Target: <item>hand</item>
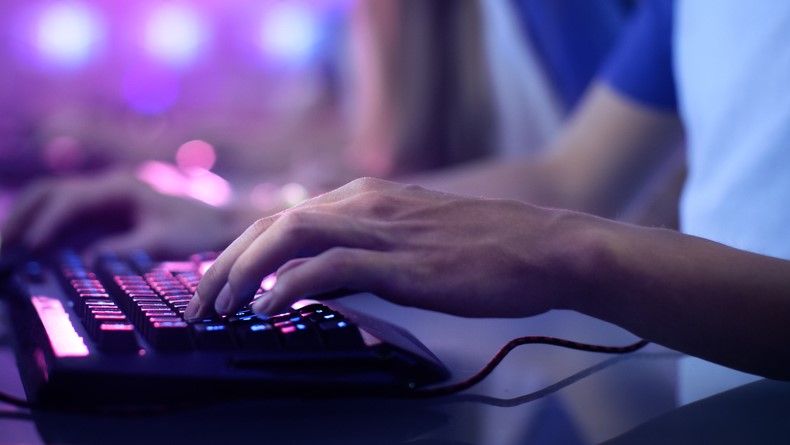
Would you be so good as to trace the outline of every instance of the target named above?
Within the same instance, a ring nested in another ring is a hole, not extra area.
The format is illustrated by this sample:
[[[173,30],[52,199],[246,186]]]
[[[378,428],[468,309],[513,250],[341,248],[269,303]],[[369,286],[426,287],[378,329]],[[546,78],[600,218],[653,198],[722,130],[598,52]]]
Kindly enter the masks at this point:
[[[223,211],[195,200],[161,194],[128,172],[114,171],[99,176],[46,180],[36,184],[19,199],[6,224],[3,235],[7,242],[37,252],[73,242],[87,245],[88,255],[107,250],[122,253],[141,248],[156,256],[184,256],[198,251],[223,248],[242,230],[234,233]]]
[[[315,297],[334,290],[369,291],[401,305],[415,306],[465,316],[515,317],[533,315],[561,306],[566,295],[577,290],[581,284],[571,279],[573,268],[565,261],[566,253],[574,242],[572,231],[582,214],[538,208],[512,201],[467,198],[378,180],[361,179],[273,216],[258,220],[224,251],[204,276],[187,312],[189,318],[231,313],[250,300],[264,277],[276,271],[277,281],[273,289],[254,304],[255,312],[273,313],[302,298]]]

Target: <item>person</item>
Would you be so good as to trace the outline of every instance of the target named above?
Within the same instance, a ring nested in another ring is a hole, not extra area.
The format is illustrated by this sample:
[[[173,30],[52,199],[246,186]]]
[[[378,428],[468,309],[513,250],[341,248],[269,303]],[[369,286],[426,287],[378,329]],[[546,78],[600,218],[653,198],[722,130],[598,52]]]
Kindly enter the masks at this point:
[[[526,317],[554,309],[570,309],[620,325],[643,338],[731,367],[772,378],[790,379],[790,324],[790,242],[786,228],[790,215],[782,206],[790,197],[790,175],[782,174],[790,154],[790,102],[782,89],[790,62],[790,50],[779,36],[789,33],[790,6],[773,2],[747,6],[734,0],[719,3],[715,11],[698,2],[645,1],[611,60],[551,148],[535,159],[497,161],[409,181],[424,187],[362,178],[274,215],[258,219],[221,254],[202,280],[187,312],[192,317],[230,313],[249,300],[263,277],[276,271],[277,283],[252,306],[257,313],[273,314],[296,300],[340,289],[370,291],[399,304],[476,317]],[[592,214],[611,216],[633,182],[683,135],[687,133],[689,176],[681,203],[683,233],[661,228],[634,226]],[[15,215],[14,230],[40,215],[48,196]],[[31,229],[27,239],[39,242],[55,235],[55,229]],[[732,34],[746,23],[760,23],[747,33]]]
[[[602,79],[595,84],[555,147],[540,161],[491,166],[464,173],[465,192],[519,198],[515,200],[474,198],[370,179],[359,180],[276,215],[260,219],[223,252],[201,282],[188,313],[194,316],[230,313],[249,300],[263,277],[276,271],[278,279],[272,290],[252,306],[258,313],[275,313],[294,301],[338,289],[368,290],[397,303],[467,316],[524,317],[558,308],[570,309],[617,324],[644,338],[733,368],[773,378],[790,379],[790,354],[784,346],[790,341],[790,240],[786,228],[790,214],[783,207],[790,197],[790,175],[783,173],[790,160],[790,101],[781,86],[790,65],[790,50],[775,36],[789,33],[790,6],[771,4],[749,7],[730,1],[713,11],[696,2],[647,1]],[[530,205],[527,201],[604,213],[629,176],[650,161],[668,138],[676,137],[682,126],[676,112],[673,80],[677,81],[677,104],[688,135],[689,176],[681,207],[684,233],[629,225],[578,212]],[[743,23],[761,23],[760,27],[734,37],[730,31]],[[708,68],[711,58],[718,62],[715,78]]]

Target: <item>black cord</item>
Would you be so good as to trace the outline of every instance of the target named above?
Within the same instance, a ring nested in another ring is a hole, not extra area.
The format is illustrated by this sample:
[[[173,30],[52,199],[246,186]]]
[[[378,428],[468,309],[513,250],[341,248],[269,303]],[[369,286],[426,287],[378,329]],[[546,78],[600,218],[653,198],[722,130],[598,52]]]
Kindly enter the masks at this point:
[[[1,402],[18,407],[23,408],[32,408],[32,404],[27,401],[27,400],[20,398],[14,396],[0,391],[0,402]]]
[[[683,356],[683,353],[673,351],[671,352],[665,352],[643,353],[637,352],[625,355],[618,355],[598,363],[588,368],[582,370],[557,382],[535,391],[511,398],[504,398],[479,394],[458,394],[450,396],[442,400],[452,403],[466,402],[479,403],[500,407],[513,407],[528,403],[547,396],[556,392],[570,385],[616,364],[629,360],[638,359],[642,360],[677,359]]]
[[[415,397],[432,397],[448,395],[462,391],[476,385],[490,374],[512,350],[519,346],[527,344],[547,344],[572,349],[593,352],[613,354],[623,354],[635,351],[650,343],[646,340],[641,340],[632,344],[619,347],[594,345],[576,342],[552,337],[540,336],[525,336],[511,340],[495,354],[492,358],[478,373],[463,381],[445,386],[413,390],[409,395]]]

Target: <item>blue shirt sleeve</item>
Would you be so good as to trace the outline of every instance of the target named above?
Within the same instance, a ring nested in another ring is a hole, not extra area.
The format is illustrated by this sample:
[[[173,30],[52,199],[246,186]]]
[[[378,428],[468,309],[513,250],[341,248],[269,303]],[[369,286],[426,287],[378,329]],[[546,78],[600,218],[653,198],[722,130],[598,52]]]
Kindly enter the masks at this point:
[[[673,71],[672,36],[674,5],[673,0],[644,0],[633,16],[620,40],[605,62],[599,75],[602,80],[623,95],[647,106],[668,111],[677,111],[677,97]]]
[[[631,8],[626,0],[513,0],[514,12],[522,24],[527,37],[534,47],[566,110],[573,109],[589,85],[616,44],[628,20]]]

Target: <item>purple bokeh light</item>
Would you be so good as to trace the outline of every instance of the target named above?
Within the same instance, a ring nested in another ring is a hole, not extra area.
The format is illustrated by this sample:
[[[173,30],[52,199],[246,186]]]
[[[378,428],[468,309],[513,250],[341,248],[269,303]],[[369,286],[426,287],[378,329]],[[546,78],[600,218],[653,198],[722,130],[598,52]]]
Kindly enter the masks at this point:
[[[264,55],[286,65],[300,64],[308,61],[314,54],[321,37],[321,23],[316,10],[303,2],[276,2],[266,9],[263,16],[260,30],[259,43]]]
[[[183,170],[198,169],[209,170],[213,167],[216,160],[216,153],[214,147],[207,142],[200,140],[191,140],[181,145],[176,152],[176,164]]]
[[[148,53],[156,59],[173,67],[184,68],[196,60],[199,56],[201,51],[210,39],[208,24],[195,9],[175,3],[164,3],[151,11],[145,28],[144,45]]]
[[[33,44],[42,62],[46,65],[58,68],[74,69],[84,66],[97,52],[103,38],[103,26],[98,15],[85,4],[74,2],[56,2],[47,5],[41,9],[36,18],[32,38]]]
[[[145,115],[155,115],[165,112],[173,106],[179,96],[180,90],[180,81],[177,75],[167,70],[150,66],[133,67],[127,71],[122,81],[123,94],[127,104],[136,111]]]

